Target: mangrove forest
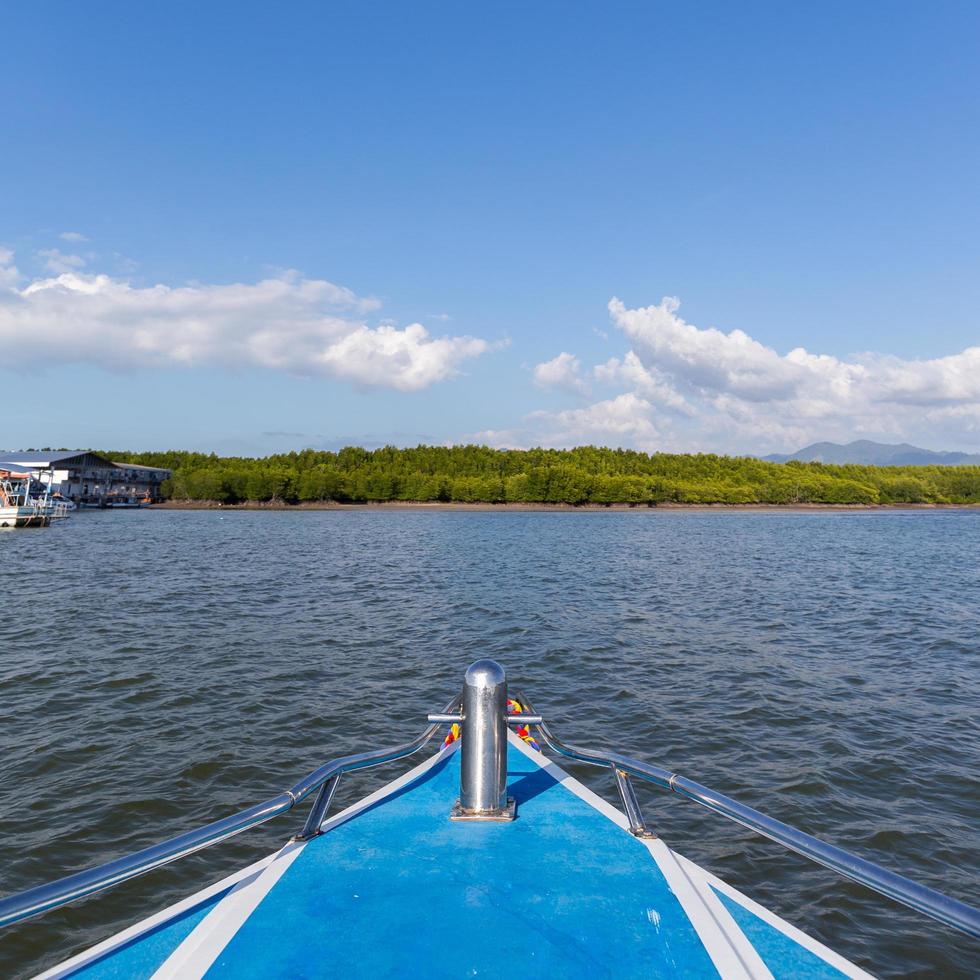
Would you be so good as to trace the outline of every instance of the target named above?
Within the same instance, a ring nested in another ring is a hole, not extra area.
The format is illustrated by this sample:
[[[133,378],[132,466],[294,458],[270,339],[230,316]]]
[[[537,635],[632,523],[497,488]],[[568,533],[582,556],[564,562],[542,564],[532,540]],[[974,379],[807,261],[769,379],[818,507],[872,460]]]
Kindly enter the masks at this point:
[[[260,458],[228,457],[181,451],[132,453],[110,452],[104,454],[118,461],[163,467],[173,471],[162,492],[171,500],[235,504],[249,502],[315,503],[416,502],[506,503],[590,505],[725,504],[980,504],[980,466],[917,466],[885,467],[794,462],[774,463],[750,457],[729,457],[710,454],[650,454],[622,449],[598,448],[503,450],[468,444],[464,446],[366,449],[349,447],[333,452],[308,449]]]

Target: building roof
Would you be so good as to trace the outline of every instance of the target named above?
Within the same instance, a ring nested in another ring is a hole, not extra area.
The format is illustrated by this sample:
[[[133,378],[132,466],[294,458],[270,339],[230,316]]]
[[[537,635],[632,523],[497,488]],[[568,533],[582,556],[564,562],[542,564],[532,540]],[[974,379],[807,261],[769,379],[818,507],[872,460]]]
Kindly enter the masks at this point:
[[[108,465],[111,461],[100,455],[89,450],[66,450],[52,451],[12,452],[0,453],[0,465],[8,462],[36,466],[47,466],[86,456],[94,456]]]
[[[100,454],[87,450],[73,451],[21,452],[0,452],[0,469],[8,469],[12,471],[24,471],[32,469],[46,469],[71,465],[93,465],[106,468],[113,467],[120,469],[138,470],[148,473],[153,472],[170,474],[170,470],[164,468],[145,466],[138,464],[115,462]]]

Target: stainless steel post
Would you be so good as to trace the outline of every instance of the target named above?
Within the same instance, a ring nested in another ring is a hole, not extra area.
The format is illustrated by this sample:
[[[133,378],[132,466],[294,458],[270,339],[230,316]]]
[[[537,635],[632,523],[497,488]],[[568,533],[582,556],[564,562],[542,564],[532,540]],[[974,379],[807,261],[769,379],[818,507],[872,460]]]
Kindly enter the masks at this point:
[[[630,826],[630,833],[639,838],[654,838],[658,836],[647,828],[633,787],[628,774],[613,765],[613,771]]]
[[[484,659],[474,663],[466,670],[462,699],[461,748],[461,777],[460,800],[452,815],[459,819],[513,819],[513,806],[506,796],[507,746],[507,688],[504,668],[494,660]]]
[[[340,777],[339,773],[329,779],[322,785],[301,832],[291,839],[297,841],[305,841],[321,834],[321,825],[325,818],[339,783]]]

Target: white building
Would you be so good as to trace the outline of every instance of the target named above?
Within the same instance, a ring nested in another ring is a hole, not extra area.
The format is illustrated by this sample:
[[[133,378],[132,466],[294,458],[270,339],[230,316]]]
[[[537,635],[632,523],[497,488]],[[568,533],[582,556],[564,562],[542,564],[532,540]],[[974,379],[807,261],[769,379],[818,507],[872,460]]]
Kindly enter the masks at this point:
[[[160,500],[160,484],[171,476],[171,470],[125,463],[116,463],[98,454],[88,451],[78,451],[0,453],[0,469],[31,473],[38,481],[50,485],[52,491],[82,506],[135,506]]]

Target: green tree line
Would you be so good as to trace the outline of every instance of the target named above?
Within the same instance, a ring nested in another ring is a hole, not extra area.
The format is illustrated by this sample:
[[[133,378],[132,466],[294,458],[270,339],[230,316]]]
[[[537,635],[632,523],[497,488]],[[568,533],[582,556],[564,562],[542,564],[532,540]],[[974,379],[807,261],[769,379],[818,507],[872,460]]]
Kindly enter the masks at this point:
[[[730,457],[707,454],[649,454],[628,450],[587,446],[573,449],[499,450],[473,445],[466,446],[364,449],[350,446],[337,452],[306,450],[259,458],[227,457],[187,452],[105,453],[115,460],[169,468],[173,474],[162,489],[167,499],[231,503],[281,501],[287,503],[335,501],[345,503],[384,501],[657,505],[661,503],[715,504],[841,504],[980,503],[980,466],[929,466],[884,467],[791,462],[771,463],[748,457]]]

